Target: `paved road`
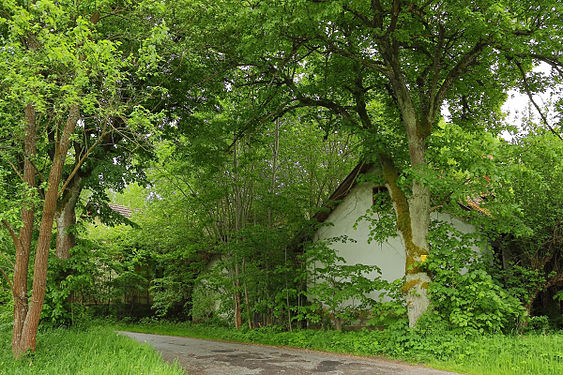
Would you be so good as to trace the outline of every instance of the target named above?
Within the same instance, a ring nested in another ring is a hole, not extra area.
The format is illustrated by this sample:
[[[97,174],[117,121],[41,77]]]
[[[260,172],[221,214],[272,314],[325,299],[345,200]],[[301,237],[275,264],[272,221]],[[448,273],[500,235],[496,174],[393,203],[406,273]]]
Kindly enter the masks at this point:
[[[411,366],[396,362],[296,349],[257,345],[239,344],[172,336],[167,336],[127,332],[118,332],[141,342],[146,342],[162,353],[163,359],[171,362],[175,360],[192,375],[314,375],[322,374],[336,375],[444,375],[452,373],[420,367]]]

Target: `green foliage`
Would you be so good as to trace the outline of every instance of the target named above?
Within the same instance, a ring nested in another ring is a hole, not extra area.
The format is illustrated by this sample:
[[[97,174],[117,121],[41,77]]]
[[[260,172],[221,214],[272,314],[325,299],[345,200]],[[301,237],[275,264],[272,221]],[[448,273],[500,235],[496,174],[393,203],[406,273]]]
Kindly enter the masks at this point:
[[[505,189],[510,192],[503,201],[518,208],[509,215],[504,212],[494,213],[497,219],[488,231],[498,252],[496,278],[513,296],[517,297],[526,308],[529,314],[549,315],[555,324],[561,324],[561,313],[557,303],[533,304],[540,295],[547,301],[563,287],[563,252],[563,186],[560,182],[563,178],[563,142],[553,134],[528,123],[529,133],[514,139],[512,144],[504,144],[503,150],[508,161]]]
[[[530,300],[534,298],[537,292],[546,282],[547,277],[539,269],[532,269],[528,266],[523,266],[516,264],[511,264],[508,269],[498,269],[497,279],[503,283],[505,288],[509,294],[517,298],[522,305],[528,304]]]
[[[263,317],[267,315],[278,324],[289,324],[288,317],[293,311],[300,286],[300,270],[296,268],[294,252],[287,248],[289,230],[284,227],[273,229],[259,225],[252,225],[240,230],[231,241],[222,243],[215,247],[216,255],[197,279],[193,310],[195,319],[200,319],[206,316],[225,323],[233,314],[233,300],[235,293],[241,293],[248,297],[243,313],[246,319],[258,316]],[[237,262],[239,269],[239,285],[237,286],[235,277]],[[205,306],[213,306],[211,311],[205,311]]]
[[[0,331],[7,331],[12,328],[14,311],[13,310],[13,302],[9,299],[5,297],[5,301],[0,302]]]
[[[373,195],[373,205],[367,210],[365,215],[359,217],[354,225],[355,230],[361,221],[367,221],[369,228],[368,243],[374,241],[380,244],[397,235],[396,223],[396,219],[391,200],[388,192],[386,189],[382,189]],[[377,174],[363,176],[363,179],[374,182],[378,185],[384,185],[384,183],[376,179]]]
[[[227,269],[228,265],[219,260],[211,262],[207,268],[196,278],[193,297],[192,318],[194,322],[214,323],[221,325],[228,325],[232,322],[233,316],[233,289],[232,279],[229,275]],[[254,307],[254,309],[262,310],[262,305],[258,302]],[[248,279],[256,275],[245,275]]]
[[[308,221],[357,159],[352,148],[353,137],[320,129],[327,119],[300,119],[290,114],[276,124],[262,124],[262,131],[239,137],[240,128],[250,126],[240,112],[252,107],[251,100],[236,108],[228,97],[220,105],[220,110],[211,103],[204,103],[198,112],[182,118],[171,139],[161,142],[157,149],[159,160],[149,174],[153,185],[145,191],[143,212],[134,219],[141,228],[130,232],[136,244],[153,253],[157,271],[151,283],[153,306],[159,315],[172,311],[182,311],[182,318],[226,320],[232,316],[233,298],[238,293],[243,294],[242,315],[256,324],[291,324],[294,307],[302,305],[304,300],[299,292],[305,288],[305,281],[296,277],[302,268],[297,254],[301,251],[299,241],[309,235],[308,228],[312,226]],[[202,117],[210,123],[202,127]],[[117,196],[116,200],[135,201]],[[236,162],[232,153],[236,147]],[[204,282],[207,288],[199,288]]]
[[[424,266],[432,276],[433,281],[430,285],[429,290],[436,317],[444,320],[453,327],[457,329],[482,332],[506,332],[515,329],[523,313],[523,309],[519,301],[502,289],[486,271],[487,250],[475,235],[471,233],[464,234],[455,229],[453,225],[442,222],[436,222],[430,235],[430,241],[432,252]]]
[[[98,268],[98,263],[94,257],[92,257],[90,245],[83,242],[71,249],[71,258],[66,261],[59,260],[53,256],[49,259],[50,262],[47,289],[42,316],[43,321],[55,326],[72,324],[75,321],[83,321],[86,317],[85,307],[80,303],[75,301],[79,296],[90,296],[96,289],[96,283],[103,273],[102,269]]]
[[[77,245],[71,249],[71,257],[67,260],[60,260],[53,256],[50,259],[47,292],[42,317],[43,322],[54,326],[69,325],[87,319],[92,312],[87,308],[91,305],[114,305],[115,311],[105,311],[115,315],[121,315],[119,305],[134,304],[137,297],[145,295],[149,287],[149,282],[153,277],[154,270],[152,257],[148,252],[136,248],[133,240],[130,235],[132,231],[131,227],[121,225],[111,228],[102,226],[89,228],[89,239],[80,239]]]
[[[532,316],[526,321],[526,325],[521,328],[521,332],[532,332],[544,334],[551,331],[552,329],[549,318],[548,316]]]
[[[348,324],[357,319],[360,312],[370,312],[382,297],[386,295],[385,290],[389,289],[389,283],[381,278],[381,270],[376,266],[358,264],[352,265],[346,264],[345,259],[337,254],[330,244],[337,242],[346,243],[352,240],[345,236],[324,241],[316,241],[306,246],[303,258],[308,286],[305,293],[309,304],[303,307],[302,315],[297,315],[297,319],[306,319],[314,323],[320,322],[323,318],[328,317],[332,320],[337,329],[341,329],[343,323]],[[373,292],[382,291],[377,299],[373,297]]]
[[[373,326],[377,328],[390,327],[404,323],[406,318],[407,310],[404,297],[402,290],[405,280],[402,278],[387,284],[386,289],[379,290],[380,294],[379,297],[380,301],[374,305],[371,311],[371,317],[367,322],[368,326]]]
[[[147,345],[141,345],[128,338],[116,334],[114,330],[106,326],[92,326],[79,329],[55,329],[43,330],[38,333],[38,345],[35,353],[24,356],[21,360],[17,361],[12,358],[10,347],[11,338],[9,332],[5,330],[0,330],[0,367],[3,374],[43,374],[47,375],[104,374],[108,373],[122,375],[131,374],[178,375],[183,374],[183,370],[177,365],[166,364],[155,351]]]

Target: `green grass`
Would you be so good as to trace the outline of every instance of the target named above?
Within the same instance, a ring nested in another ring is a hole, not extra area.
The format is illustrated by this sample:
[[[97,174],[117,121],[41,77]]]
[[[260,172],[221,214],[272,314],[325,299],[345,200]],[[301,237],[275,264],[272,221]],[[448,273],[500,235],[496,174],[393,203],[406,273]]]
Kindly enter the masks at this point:
[[[221,327],[161,322],[143,324],[120,324],[118,329],[141,332],[214,339],[239,342],[245,342],[294,347],[367,356],[383,356],[415,363],[424,363],[431,367],[467,374],[482,375],[563,375],[563,332],[544,335],[480,335],[468,336],[446,331],[432,332],[411,331],[405,328],[398,328],[379,331],[343,332],[315,330],[302,330],[287,332],[273,329],[239,330]]]
[[[147,345],[142,345],[130,339],[116,334],[115,330],[107,326],[93,326],[82,330],[58,328],[40,331],[37,338],[37,345],[35,353],[29,354],[19,361],[13,360],[11,352],[11,336],[9,330],[3,328],[0,332],[0,374],[5,375],[14,374],[23,375],[28,374],[38,375],[43,374],[62,375],[66,374],[97,375],[103,374],[132,375],[144,374],[159,375],[179,375],[184,373],[178,366],[165,363],[155,351]]]
[[[563,334],[544,335],[508,336],[501,335],[467,338],[462,341],[467,347],[466,351],[459,351],[449,358],[441,360],[429,360],[425,363],[431,366],[457,372],[469,374],[497,375],[522,374],[538,375],[542,374],[549,375],[556,375],[563,374]]]

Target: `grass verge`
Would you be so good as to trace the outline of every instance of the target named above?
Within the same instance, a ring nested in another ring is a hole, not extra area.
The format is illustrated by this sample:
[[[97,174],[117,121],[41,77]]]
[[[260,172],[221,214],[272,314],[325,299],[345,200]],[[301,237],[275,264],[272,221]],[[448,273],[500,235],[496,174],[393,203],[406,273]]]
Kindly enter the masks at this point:
[[[37,375],[43,374],[62,375],[68,374],[95,375],[105,374],[128,375],[179,375],[184,373],[177,365],[171,365],[162,361],[159,355],[147,345],[141,345],[128,338],[117,335],[113,329],[107,326],[92,326],[82,330],[61,328],[55,329],[43,330],[38,333],[36,351],[27,355],[22,359],[17,361],[12,358],[11,349],[11,335],[9,330],[3,329],[0,333],[0,373],[7,375],[15,374],[22,375],[30,374]]]
[[[563,374],[563,332],[544,335],[483,335],[466,336],[447,331],[429,332],[412,330],[402,327],[378,331],[343,332],[315,330],[299,330],[288,332],[267,328],[251,330],[189,324],[185,323],[153,322],[142,324],[119,324],[119,329],[140,332],[213,339],[238,342],[286,346],[366,356],[384,356],[395,359],[405,360],[412,363],[423,363],[435,368],[473,375],[556,375]]]

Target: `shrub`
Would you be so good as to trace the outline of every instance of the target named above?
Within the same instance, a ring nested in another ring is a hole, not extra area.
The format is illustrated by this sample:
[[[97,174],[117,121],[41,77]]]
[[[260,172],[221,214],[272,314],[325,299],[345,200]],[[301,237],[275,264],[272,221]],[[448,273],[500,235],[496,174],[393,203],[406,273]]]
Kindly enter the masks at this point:
[[[434,279],[429,288],[432,305],[437,317],[443,319],[455,328],[480,332],[505,332],[516,328],[524,310],[519,301],[500,287],[486,271],[486,265],[484,259],[485,254],[478,252],[475,246],[479,241],[474,234],[462,234],[449,224],[439,222],[434,225],[430,235],[431,255],[424,265]]]
[[[350,265],[346,263],[344,258],[336,254],[335,250],[330,247],[330,243],[338,241],[343,242],[351,241],[347,237],[343,236],[326,241],[318,241],[310,244],[306,250],[304,256],[308,279],[308,285],[306,296],[311,303],[304,312],[303,317],[315,323],[320,322],[328,317],[333,323],[336,329],[340,330],[343,324],[350,323],[358,318],[358,312],[370,310],[379,302],[368,294],[376,291],[387,290],[390,283],[380,278],[381,270],[376,266],[371,266],[360,264]]]

